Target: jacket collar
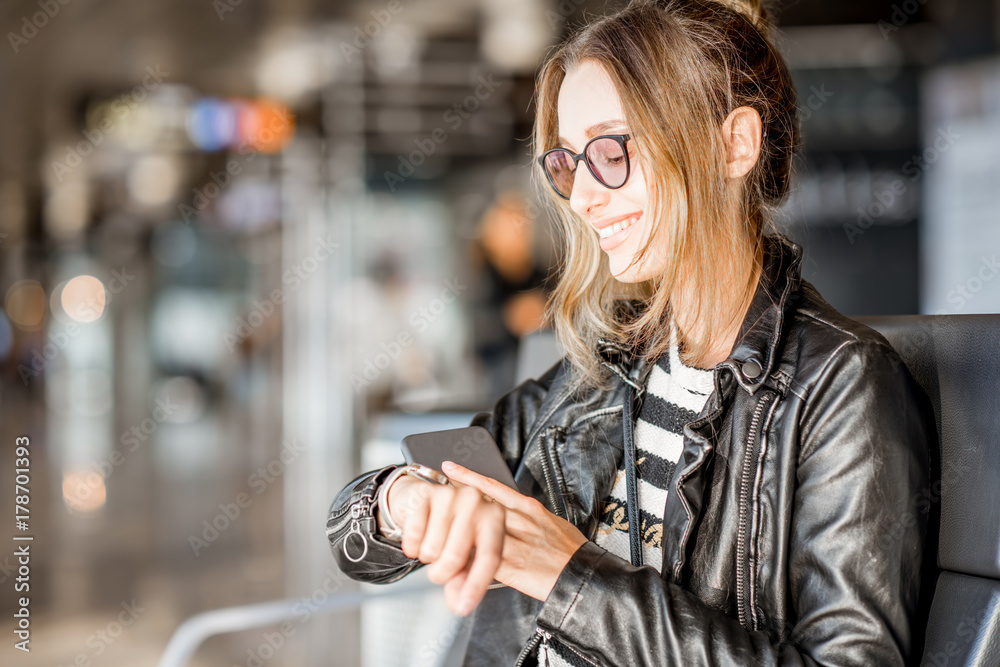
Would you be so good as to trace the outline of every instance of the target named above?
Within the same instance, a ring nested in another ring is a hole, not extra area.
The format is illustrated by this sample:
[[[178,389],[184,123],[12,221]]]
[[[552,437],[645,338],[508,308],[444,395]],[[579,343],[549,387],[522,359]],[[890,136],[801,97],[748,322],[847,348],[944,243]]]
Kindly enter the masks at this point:
[[[764,252],[761,275],[735,344],[728,358],[718,366],[730,368],[739,385],[752,395],[769,379],[773,371],[787,316],[793,307],[800,291],[802,249],[781,234],[763,237]],[[645,377],[652,366],[650,361],[630,348],[617,342],[600,340],[597,351],[603,364],[624,382],[631,385],[641,396],[645,387]],[[643,304],[622,301],[618,307],[633,315]]]
[[[801,286],[801,271],[802,249],[782,235],[764,236],[764,252],[762,272],[754,295],[729,358],[720,365],[730,367],[740,386],[752,394],[771,377],[778,354],[778,349],[789,314],[797,301]]]

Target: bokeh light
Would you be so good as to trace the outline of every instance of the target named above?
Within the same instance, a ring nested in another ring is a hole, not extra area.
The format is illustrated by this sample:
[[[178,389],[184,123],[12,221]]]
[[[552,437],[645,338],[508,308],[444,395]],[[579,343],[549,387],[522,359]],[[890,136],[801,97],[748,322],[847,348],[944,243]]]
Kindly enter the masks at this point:
[[[188,128],[191,140],[200,149],[206,151],[216,151],[235,143],[238,129],[237,116],[237,107],[221,99],[208,97],[197,100],[192,106],[188,123]]]
[[[290,110],[282,104],[268,100],[259,100],[243,107],[240,117],[240,137],[255,149],[265,153],[275,153],[281,150],[289,141],[294,131],[294,118]]]
[[[32,331],[40,329],[44,321],[46,310],[46,299],[44,290],[39,282],[34,280],[22,280],[13,284],[8,290],[5,296],[5,310],[12,323],[19,328]]]
[[[294,133],[294,117],[290,109],[285,105],[270,99],[246,100],[224,100],[216,98],[201,98],[192,105],[188,121],[188,129],[191,140],[199,149],[210,152],[228,148],[245,152],[249,148],[266,153],[276,153],[286,145]]]
[[[86,513],[93,512],[104,506],[106,502],[106,487],[104,477],[98,472],[94,470],[78,471],[65,473],[63,477],[62,492],[64,502],[70,510]]]
[[[100,280],[90,275],[82,275],[69,280],[63,288],[61,298],[61,304],[64,311],[74,320],[84,323],[92,322],[100,318],[105,311],[106,295],[104,287]]]
[[[127,184],[130,196],[138,204],[150,207],[160,206],[169,202],[176,192],[180,179],[180,170],[175,160],[163,155],[147,155],[137,159],[130,169],[127,178]]]

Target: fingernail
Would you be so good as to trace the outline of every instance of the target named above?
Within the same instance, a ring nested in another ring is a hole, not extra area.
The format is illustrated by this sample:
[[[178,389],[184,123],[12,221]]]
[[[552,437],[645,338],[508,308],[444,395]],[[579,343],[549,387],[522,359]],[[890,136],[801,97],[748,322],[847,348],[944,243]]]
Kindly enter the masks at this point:
[[[457,470],[459,466],[453,462],[449,461],[444,461],[442,464],[442,471],[453,471]]]

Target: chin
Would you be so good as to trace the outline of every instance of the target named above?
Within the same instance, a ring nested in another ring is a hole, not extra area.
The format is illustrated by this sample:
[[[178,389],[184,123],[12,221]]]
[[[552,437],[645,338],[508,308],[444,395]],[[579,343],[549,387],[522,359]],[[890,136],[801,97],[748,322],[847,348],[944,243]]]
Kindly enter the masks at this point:
[[[609,265],[611,274],[619,283],[639,283],[652,280],[658,275],[662,274],[665,269],[664,264],[658,257],[654,256],[630,265],[632,259],[619,261],[612,259]]]
[[[610,267],[611,274],[618,282],[625,283],[635,283],[642,282],[647,279],[642,266],[638,264],[630,266],[628,262],[611,262]]]

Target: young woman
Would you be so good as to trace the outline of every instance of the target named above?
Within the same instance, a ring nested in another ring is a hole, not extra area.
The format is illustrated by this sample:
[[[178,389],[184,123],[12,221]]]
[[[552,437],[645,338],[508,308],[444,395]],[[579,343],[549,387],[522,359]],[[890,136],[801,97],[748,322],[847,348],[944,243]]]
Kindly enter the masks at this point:
[[[527,381],[474,421],[494,433],[521,493],[458,466],[444,466],[450,485],[413,469],[391,467],[359,477],[337,496],[327,525],[333,551],[343,571],[362,581],[390,582],[427,563],[431,581],[443,584],[448,604],[459,614],[477,613],[465,664],[630,665],[900,665],[920,651],[914,635],[925,516],[914,504],[927,483],[930,424],[921,412],[916,385],[883,337],[835,312],[800,275],[801,250],[768,228],[768,212],[785,196],[798,135],[794,90],[786,67],[768,35],[767,18],[756,1],[646,0],[592,23],[555,52],[539,75],[535,145],[564,227],[563,271],[549,307],[568,357],[536,381]]]

